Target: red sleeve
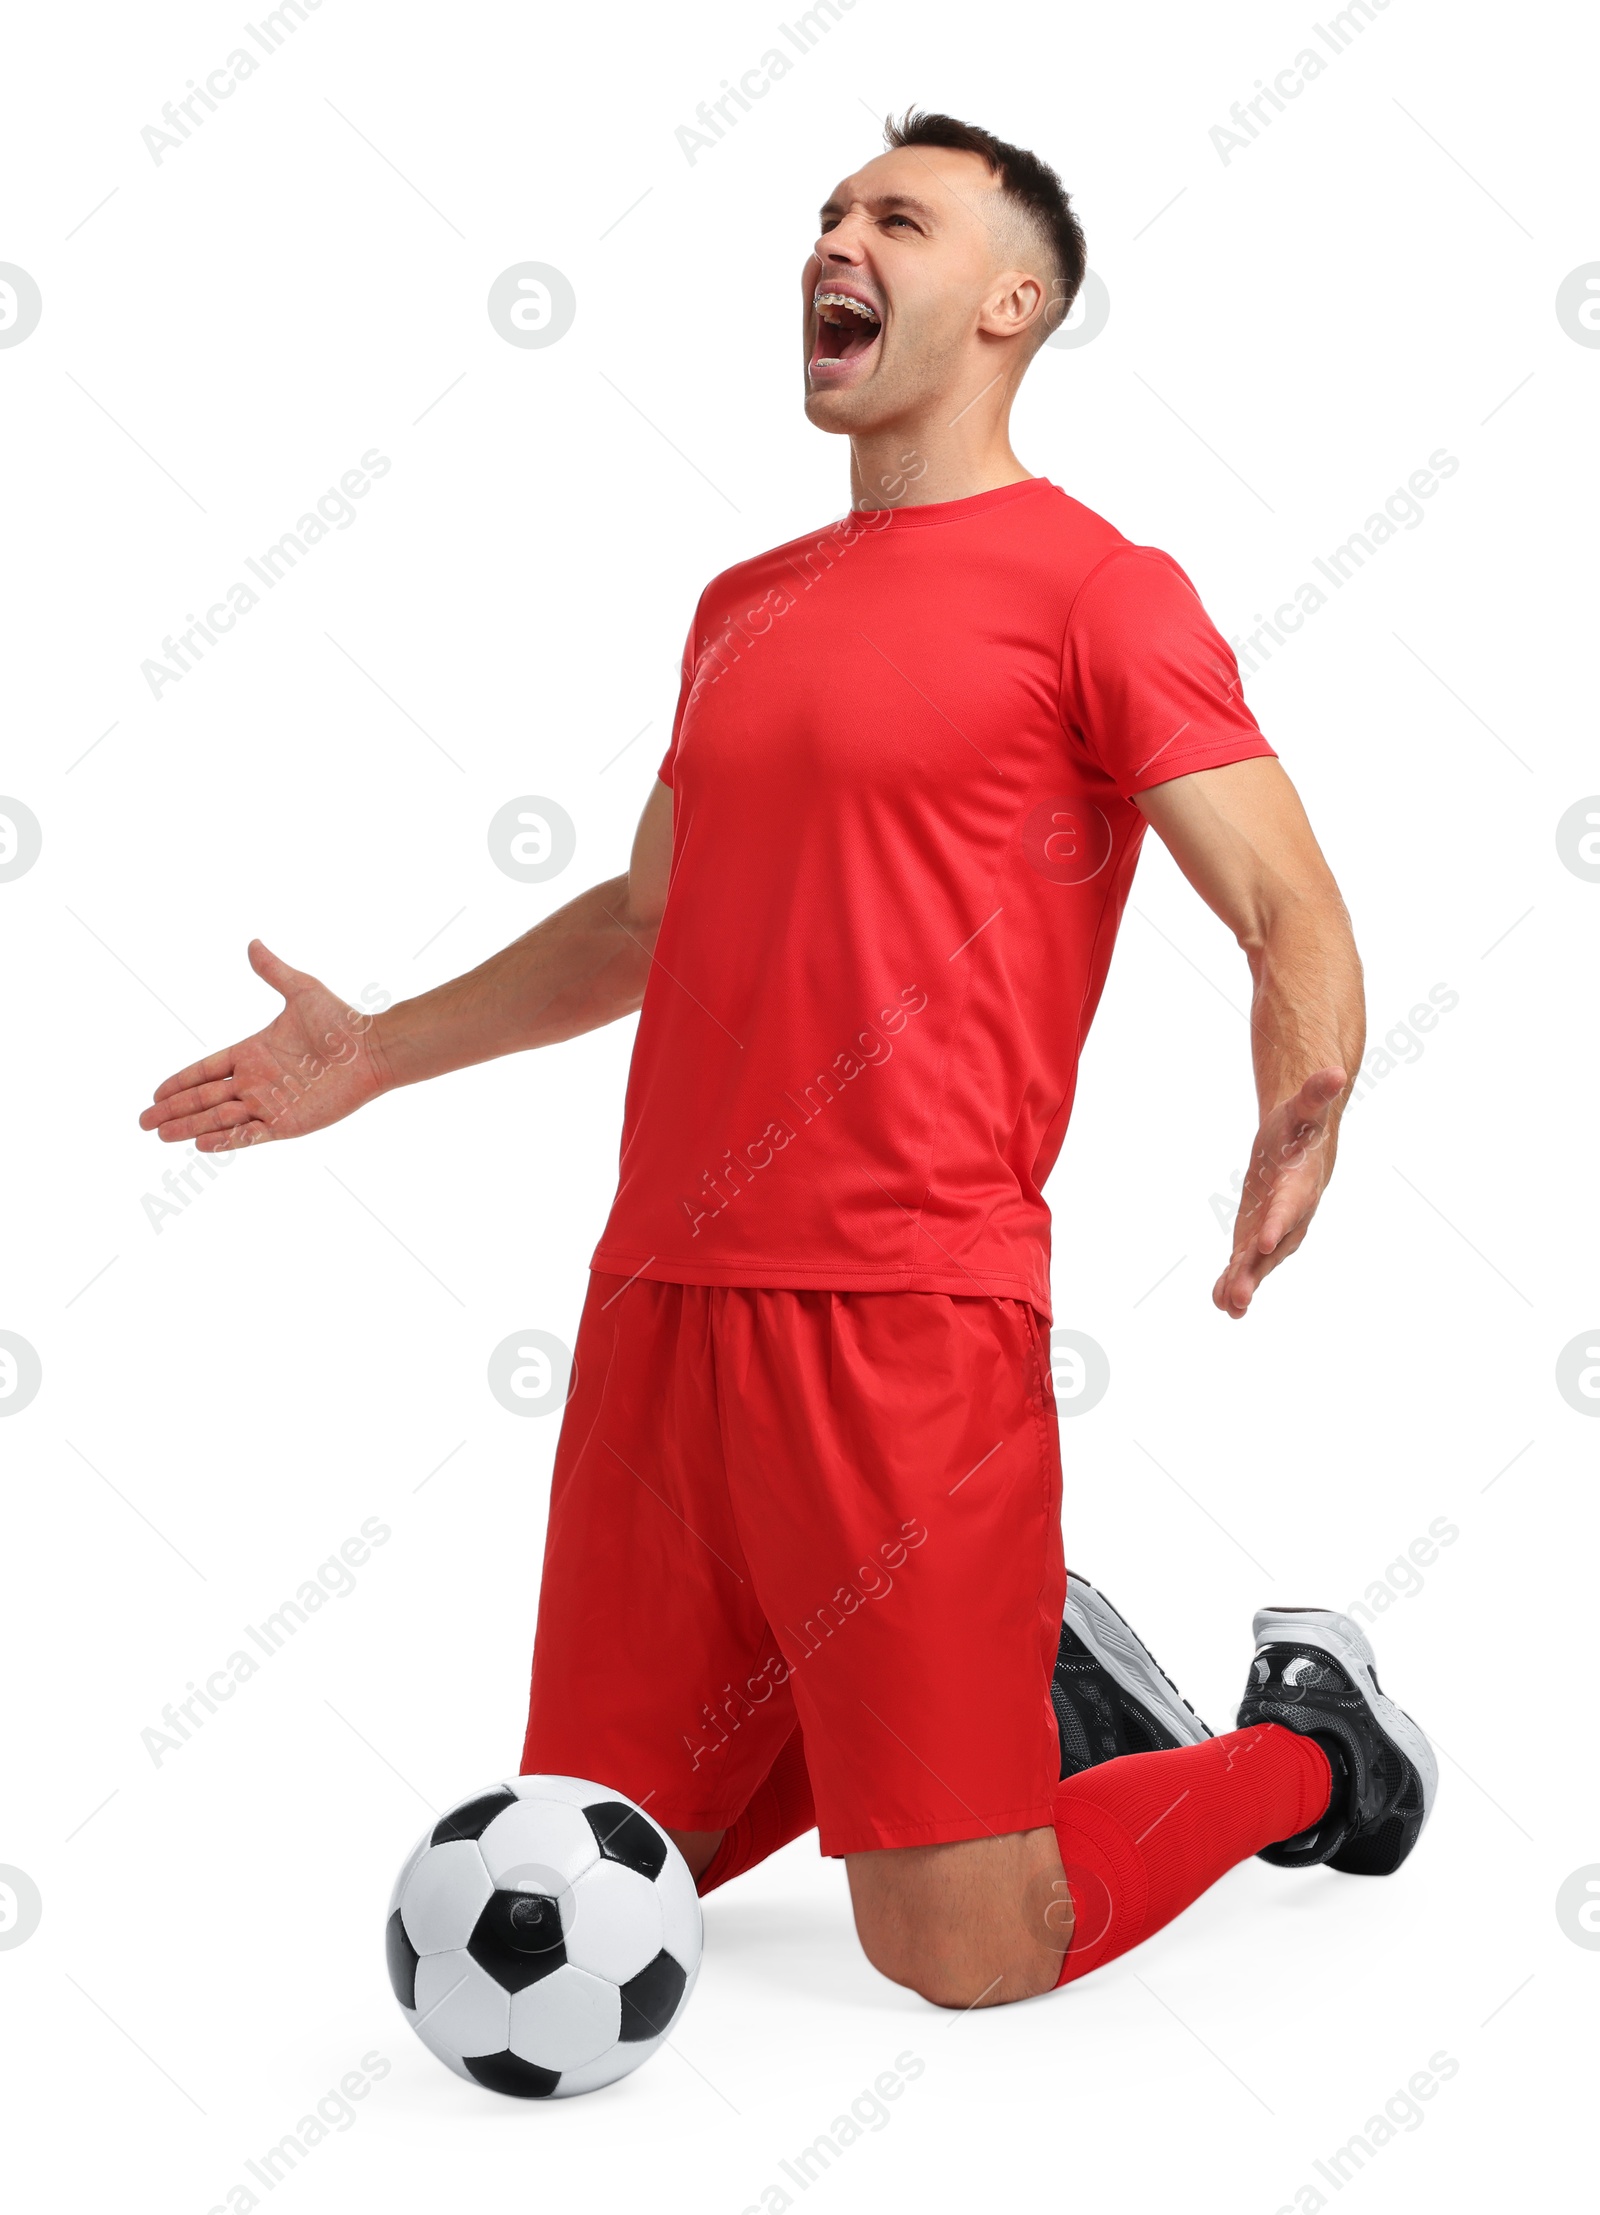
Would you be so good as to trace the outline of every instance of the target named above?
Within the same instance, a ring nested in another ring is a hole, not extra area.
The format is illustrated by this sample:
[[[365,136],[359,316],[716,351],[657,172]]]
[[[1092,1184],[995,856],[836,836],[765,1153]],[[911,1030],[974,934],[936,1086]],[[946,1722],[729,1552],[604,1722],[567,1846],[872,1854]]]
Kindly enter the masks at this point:
[[[1080,588],[1069,616],[1062,651],[1062,719],[1126,798],[1183,775],[1241,760],[1275,756],[1244,701],[1235,657],[1206,614],[1189,579],[1172,559],[1153,548],[1129,547],[1110,555],[1093,570]]]
[[[680,686],[669,746],[658,768],[658,778],[670,788],[674,782],[673,771],[680,735],[691,690],[696,664],[696,634],[700,619],[700,603],[697,603],[693,620],[684,646],[680,672]]]

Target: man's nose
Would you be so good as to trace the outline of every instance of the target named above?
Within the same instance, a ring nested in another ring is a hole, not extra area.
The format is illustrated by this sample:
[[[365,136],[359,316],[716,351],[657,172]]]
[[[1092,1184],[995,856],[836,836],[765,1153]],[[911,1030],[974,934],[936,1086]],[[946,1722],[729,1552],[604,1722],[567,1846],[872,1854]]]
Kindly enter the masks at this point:
[[[859,265],[863,257],[865,238],[864,225],[855,218],[847,216],[818,238],[812,251],[821,264]]]

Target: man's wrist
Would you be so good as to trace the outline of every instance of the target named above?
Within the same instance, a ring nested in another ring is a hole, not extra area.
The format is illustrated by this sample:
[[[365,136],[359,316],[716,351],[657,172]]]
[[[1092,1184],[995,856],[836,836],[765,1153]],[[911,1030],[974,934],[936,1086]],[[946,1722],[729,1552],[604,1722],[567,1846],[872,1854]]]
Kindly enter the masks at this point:
[[[399,1071],[404,1056],[396,1054],[399,1027],[391,1019],[399,1013],[397,1006],[373,1016],[362,1036],[362,1045],[375,1086],[375,1096],[380,1096],[408,1081]]]

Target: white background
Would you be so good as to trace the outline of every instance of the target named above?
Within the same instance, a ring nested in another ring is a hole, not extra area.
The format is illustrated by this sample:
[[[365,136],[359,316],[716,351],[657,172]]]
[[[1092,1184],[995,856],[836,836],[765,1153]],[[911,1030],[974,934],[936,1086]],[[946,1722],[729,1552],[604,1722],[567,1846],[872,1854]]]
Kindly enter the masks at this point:
[[[724,140],[689,163],[673,132],[775,42],[775,10],[326,5],[158,164],[139,133],[242,38],[232,7],[32,9],[7,33],[0,253],[39,283],[41,325],[1,358],[8,681],[0,785],[41,820],[42,858],[0,894],[8,1060],[0,1323],[38,1349],[44,1386],[0,1431],[6,1600],[0,1857],[40,1887],[41,1927],[0,1959],[5,2142],[27,2204],[206,2212],[368,2051],[390,2074],[279,2191],[294,2208],[648,2204],[739,2215],[898,2053],[927,2064],[891,2114],[811,2189],[831,2207],[1309,2208],[1322,2160],[1442,2049],[1460,2071],[1347,2189],[1367,2208],[1563,2203],[1588,2079],[1576,2031],[1600,1964],[1557,1925],[1556,1888],[1600,1855],[1589,1748],[1595,1427],[1555,1389],[1558,1353],[1600,1320],[1590,1137],[1595,887],[1561,864],[1557,819],[1598,787],[1592,661],[1595,352],[1557,323],[1556,286],[1600,251],[1592,178],[1593,35],[1579,11],[1392,2],[1258,139],[1224,163],[1207,134],[1313,39],[1297,7],[856,5]],[[1062,168],[1113,307],[1094,343],[1041,354],[1016,413],[1023,460],[1182,562],[1230,636],[1276,605],[1439,447],[1460,470],[1246,689],[1297,781],[1347,894],[1367,966],[1374,1044],[1438,983],[1460,1003],[1352,1109],[1337,1181],[1310,1244],[1237,1328],[1208,1306],[1226,1241],[1214,1209],[1253,1132],[1242,959],[1150,842],[1054,1184],[1057,1319],[1107,1349],[1110,1392],[1064,1429],[1068,1559],[1110,1590],[1214,1725],[1231,1722],[1259,1603],[1358,1599],[1437,1517],[1460,1533],[1374,1629],[1383,1676],[1444,1748],[1437,1820],[1392,1883],[1244,1866],[1152,1943],[1061,1996],[953,2020],[875,1977],[853,1944],[842,1872],[805,1841],[708,1903],[706,1970],[672,2049],[614,2091],[552,2107],[503,2101],[453,2079],[412,2039],[387,1993],[380,1930],[390,1876],[431,1810],[516,1767],[555,1422],[509,1415],[484,1383],[490,1349],[531,1327],[569,1339],[611,1187],[631,1027],[396,1096],[325,1136],[237,1159],[156,1229],[143,1202],[175,1162],[135,1121],[161,1077],[275,1012],[243,958],[253,933],[342,992],[404,995],[464,968],[621,863],[669,727],[683,629],[711,573],[845,509],[844,456],[802,420],[795,288],[820,199],[910,100],[975,118]],[[374,445],[393,461],[357,514],[157,702],[139,667]],[[155,1767],[139,1735],[370,1516],[390,1542],[206,1728]],[[553,884],[517,885],[490,861],[488,819],[520,794],[554,797],[577,823],[577,859]],[[524,259],[566,272],[578,315],[559,345],[519,351],[490,328],[488,286]]]

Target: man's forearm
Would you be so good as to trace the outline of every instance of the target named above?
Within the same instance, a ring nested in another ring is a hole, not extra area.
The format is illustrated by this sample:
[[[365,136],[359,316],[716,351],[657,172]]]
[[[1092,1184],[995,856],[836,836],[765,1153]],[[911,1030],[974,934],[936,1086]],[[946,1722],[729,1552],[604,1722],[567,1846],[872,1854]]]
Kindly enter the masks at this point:
[[[377,1018],[367,1041],[385,1089],[416,1082],[486,1060],[579,1035],[636,1010],[641,1003],[658,925],[631,910],[627,875],[593,887],[471,971],[411,1000],[399,1002]]]
[[[1269,921],[1258,944],[1246,946],[1253,980],[1251,1023],[1253,1063],[1262,1118],[1319,1070],[1337,1067],[1346,1072],[1346,1091],[1334,1105],[1329,1128],[1334,1129],[1364,1052],[1365,1020],[1362,968],[1343,906],[1336,900],[1296,903]]]

